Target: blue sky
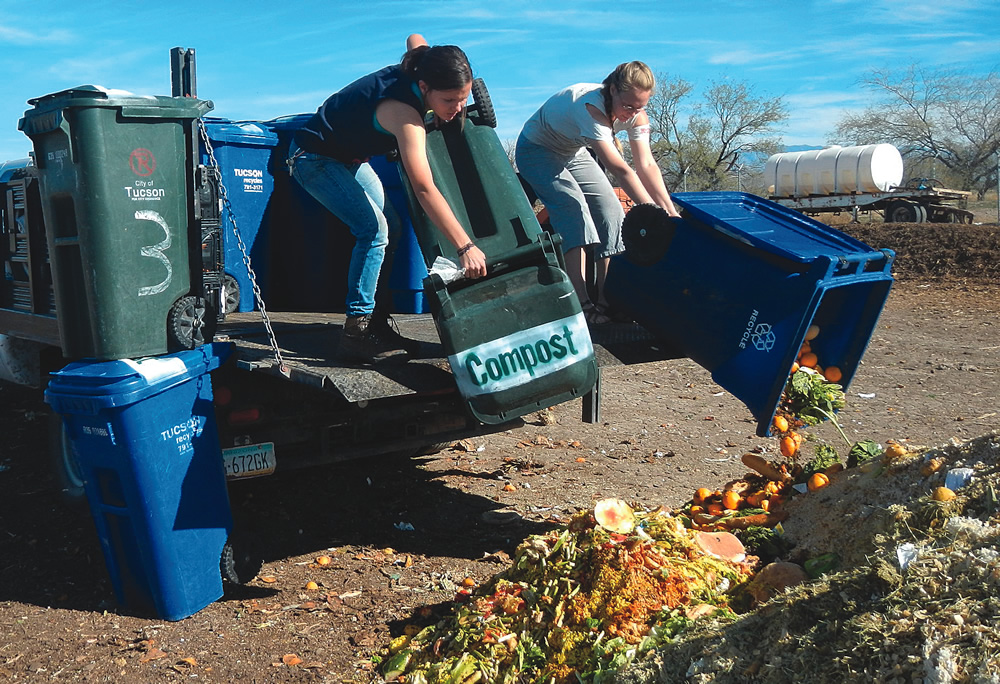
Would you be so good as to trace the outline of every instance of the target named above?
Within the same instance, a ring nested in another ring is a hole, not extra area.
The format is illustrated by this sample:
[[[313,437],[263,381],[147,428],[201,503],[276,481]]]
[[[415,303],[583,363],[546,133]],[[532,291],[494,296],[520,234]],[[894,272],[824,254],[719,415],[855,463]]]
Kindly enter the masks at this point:
[[[913,63],[929,68],[956,68],[980,75],[1000,67],[1000,3],[996,0],[851,0],[746,2],[738,1],[541,0],[487,3],[469,0],[294,0],[287,2],[247,0],[207,0],[203,3],[40,0],[0,0],[0,161],[25,157],[31,142],[15,128],[29,98],[84,84],[97,84],[141,94],[169,95],[169,48],[177,46],[196,48],[199,97],[215,101],[215,115],[235,119],[264,119],[314,110],[328,94],[363,74],[399,60],[407,33],[422,32],[432,44],[455,43],[467,50],[477,76],[485,79],[498,114],[500,139],[515,138],[524,120],[555,90],[578,81],[599,81],[619,62],[635,59],[646,61],[656,72],[682,77],[701,89],[724,78],[751,83],[758,94],[783,97],[792,116],[782,132],[787,145],[823,145],[843,113],[864,107],[867,96],[857,81],[871,67],[901,68]]]

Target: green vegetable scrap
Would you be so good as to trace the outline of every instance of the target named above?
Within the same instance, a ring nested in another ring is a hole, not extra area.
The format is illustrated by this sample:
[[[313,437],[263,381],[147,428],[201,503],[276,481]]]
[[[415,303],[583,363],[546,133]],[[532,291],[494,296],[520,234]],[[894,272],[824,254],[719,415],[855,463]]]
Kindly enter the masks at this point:
[[[816,444],[815,451],[815,455],[803,468],[801,480],[805,481],[814,473],[819,472],[823,472],[835,464],[840,462],[839,456],[833,447],[824,443]]]
[[[841,386],[827,381],[824,376],[808,368],[801,368],[791,376],[784,389],[782,400],[782,408],[806,425],[815,425],[828,419],[836,428],[849,447],[853,444],[844,433],[835,416],[836,412],[845,406],[845,395]]]
[[[882,458],[884,451],[883,447],[877,442],[873,440],[863,440],[855,443],[849,451],[847,463],[848,467],[855,467]]]
[[[841,386],[827,381],[821,374],[803,368],[794,373],[786,389],[784,398],[787,403],[787,410],[808,425],[815,425],[826,419],[832,419],[835,412],[845,406],[845,396]]]
[[[628,535],[611,532],[598,525],[591,512],[578,512],[567,526],[526,539],[518,548],[511,567],[474,592],[467,602],[454,604],[450,616],[410,637],[399,637],[387,650],[382,673],[416,684],[546,682],[608,682],[613,673],[648,651],[671,640],[691,625],[685,609],[702,603],[728,613],[728,595],[751,578],[750,567],[706,555],[678,519],[660,510],[649,513],[635,513],[635,529]]]

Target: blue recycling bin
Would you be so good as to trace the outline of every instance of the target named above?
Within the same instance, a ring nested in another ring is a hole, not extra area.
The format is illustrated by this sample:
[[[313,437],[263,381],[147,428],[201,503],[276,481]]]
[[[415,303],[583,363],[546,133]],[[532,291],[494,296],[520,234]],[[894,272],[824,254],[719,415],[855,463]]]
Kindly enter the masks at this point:
[[[269,259],[270,242],[268,214],[275,185],[273,168],[284,168],[283,158],[278,166],[273,159],[278,141],[276,133],[259,123],[251,121],[235,121],[207,116],[204,120],[206,132],[213,149],[233,212],[224,212],[221,228],[225,273],[233,279],[227,282],[238,289],[237,293],[227,292],[227,313],[234,311],[245,312],[254,310],[256,305],[248,272],[233,229],[234,220],[249,256],[258,283],[266,302],[268,294]],[[210,162],[203,141],[201,154],[203,165]]]
[[[613,258],[606,283],[606,298],[667,344],[675,354],[690,358],[711,372],[714,381],[745,403],[758,422],[757,434],[766,436],[793,364],[811,325],[818,325],[821,333],[810,343],[823,366],[838,366],[844,375],[839,383],[846,389],[854,377],[894,281],[890,271],[894,256],[892,250],[877,250],[837,230],[776,203],[749,194],[730,192],[680,193],[672,196],[683,218],[646,226],[625,221],[626,253]]]
[[[105,362],[74,362],[52,375],[44,398],[63,419],[77,454],[90,507],[115,594],[120,604],[131,612],[177,621],[191,615],[223,596],[220,558],[232,526],[232,521],[213,405],[210,374],[232,351],[228,344],[216,343],[173,354],[137,360],[128,359]]]
[[[407,198],[399,170],[399,164],[389,161],[384,157],[375,157],[370,160],[370,164],[382,182],[387,200],[400,218],[401,229],[392,264],[392,269],[388,284],[391,291],[394,311],[400,313],[425,313],[431,311],[425,297],[422,281],[429,275],[410,217]]]
[[[284,162],[294,132],[305,124],[313,114],[309,113],[281,117],[260,123],[277,136],[274,195],[269,220],[272,239],[271,299],[276,303],[271,308],[288,311],[344,311],[346,295],[346,277],[354,241],[348,228],[288,175]],[[383,183],[387,199],[402,220],[402,232],[395,252],[389,283],[394,311],[400,313],[422,313],[428,311],[421,282],[427,273],[407,211],[397,164],[389,162],[383,157],[375,157],[369,161]]]

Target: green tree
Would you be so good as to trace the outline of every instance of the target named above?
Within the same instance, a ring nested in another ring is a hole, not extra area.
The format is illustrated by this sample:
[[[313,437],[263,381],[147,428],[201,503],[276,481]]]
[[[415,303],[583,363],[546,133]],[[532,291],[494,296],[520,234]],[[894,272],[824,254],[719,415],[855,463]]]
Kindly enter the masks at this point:
[[[667,74],[657,74],[657,88],[646,109],[651,122],[651,144],[668,186],[674,190],[716,190],[734,186],[728,179],[738,170],[746,180],[762,165],[767,156],[781,150],[782,144],[776,129],[789,117],[781,97],[769,97],[757,94],[751,85],[743,82],[712,82],[700,102],[687,105],[694,91],[693,85],[681,78],[672,78]]]
[[[836,127],[836,138],[848,144],[892,143],[900,150],[909,169],[930,167],[930,163],[943,166],[960,189],[976,192],[980,198],[996,184],[997,153],[1000,148],[1000,76],[994,72],[980,78],[959,72],[932,71],[912,65],[902,70],[873,70],[863,78],[862,84],[873,93],[874,100],[863,112],[845,115]]]

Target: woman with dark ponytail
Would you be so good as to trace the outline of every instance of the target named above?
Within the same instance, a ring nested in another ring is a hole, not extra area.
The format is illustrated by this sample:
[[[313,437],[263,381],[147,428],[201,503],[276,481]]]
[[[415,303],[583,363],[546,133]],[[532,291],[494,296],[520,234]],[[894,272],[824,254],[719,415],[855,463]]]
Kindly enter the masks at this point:
[[[611,256],[624,251],[621,234],[624,212],[611,184],[588,148],[616,179],[634,203],[656,203],[674,217],[678,215],[651,151],[649,143],[650,123],[644,110],[655,87],[653,74],[644,62],[634,61],[621,64],[600,84],[587,83],[575,84],[558,92],[546,101],[525,124],[517,141],[515,153],[518,170],[547,208],[552,226],[561,235],[569,277],[575,288],[588,321],[592,325],[610,322],[612,318],[603,291]],[[586,248],[596,244],[596,301],[591,301],[586,282]],[[624,130],[629,138],[634,169],[625,161],[615,134]]]
[[[405,360],[419,352],[419,345],[398,335],[382,305],[375,305],[375,294],[391,233],[398,232],[398,219],[386,201],[381,182],[366,160],[397,149],[415,195],[428,216],[456,248],[467,277],[478,278],[486,274],[485,254],[473,243],[434,184],[426,153],[425,114],[431,110],[438,121],[450,121],[463,114],[471,89],[472,71],[465,53],[456,46],[429,46],[421,35],[413,34],[407,38],[407,51],[400,62],[358,79],[329,97],[295,135],[288,161],[291,177],[348,226],[356,239],[348,270],[347,316],[338,352],[346,360],[372,363],[388,360]]]

